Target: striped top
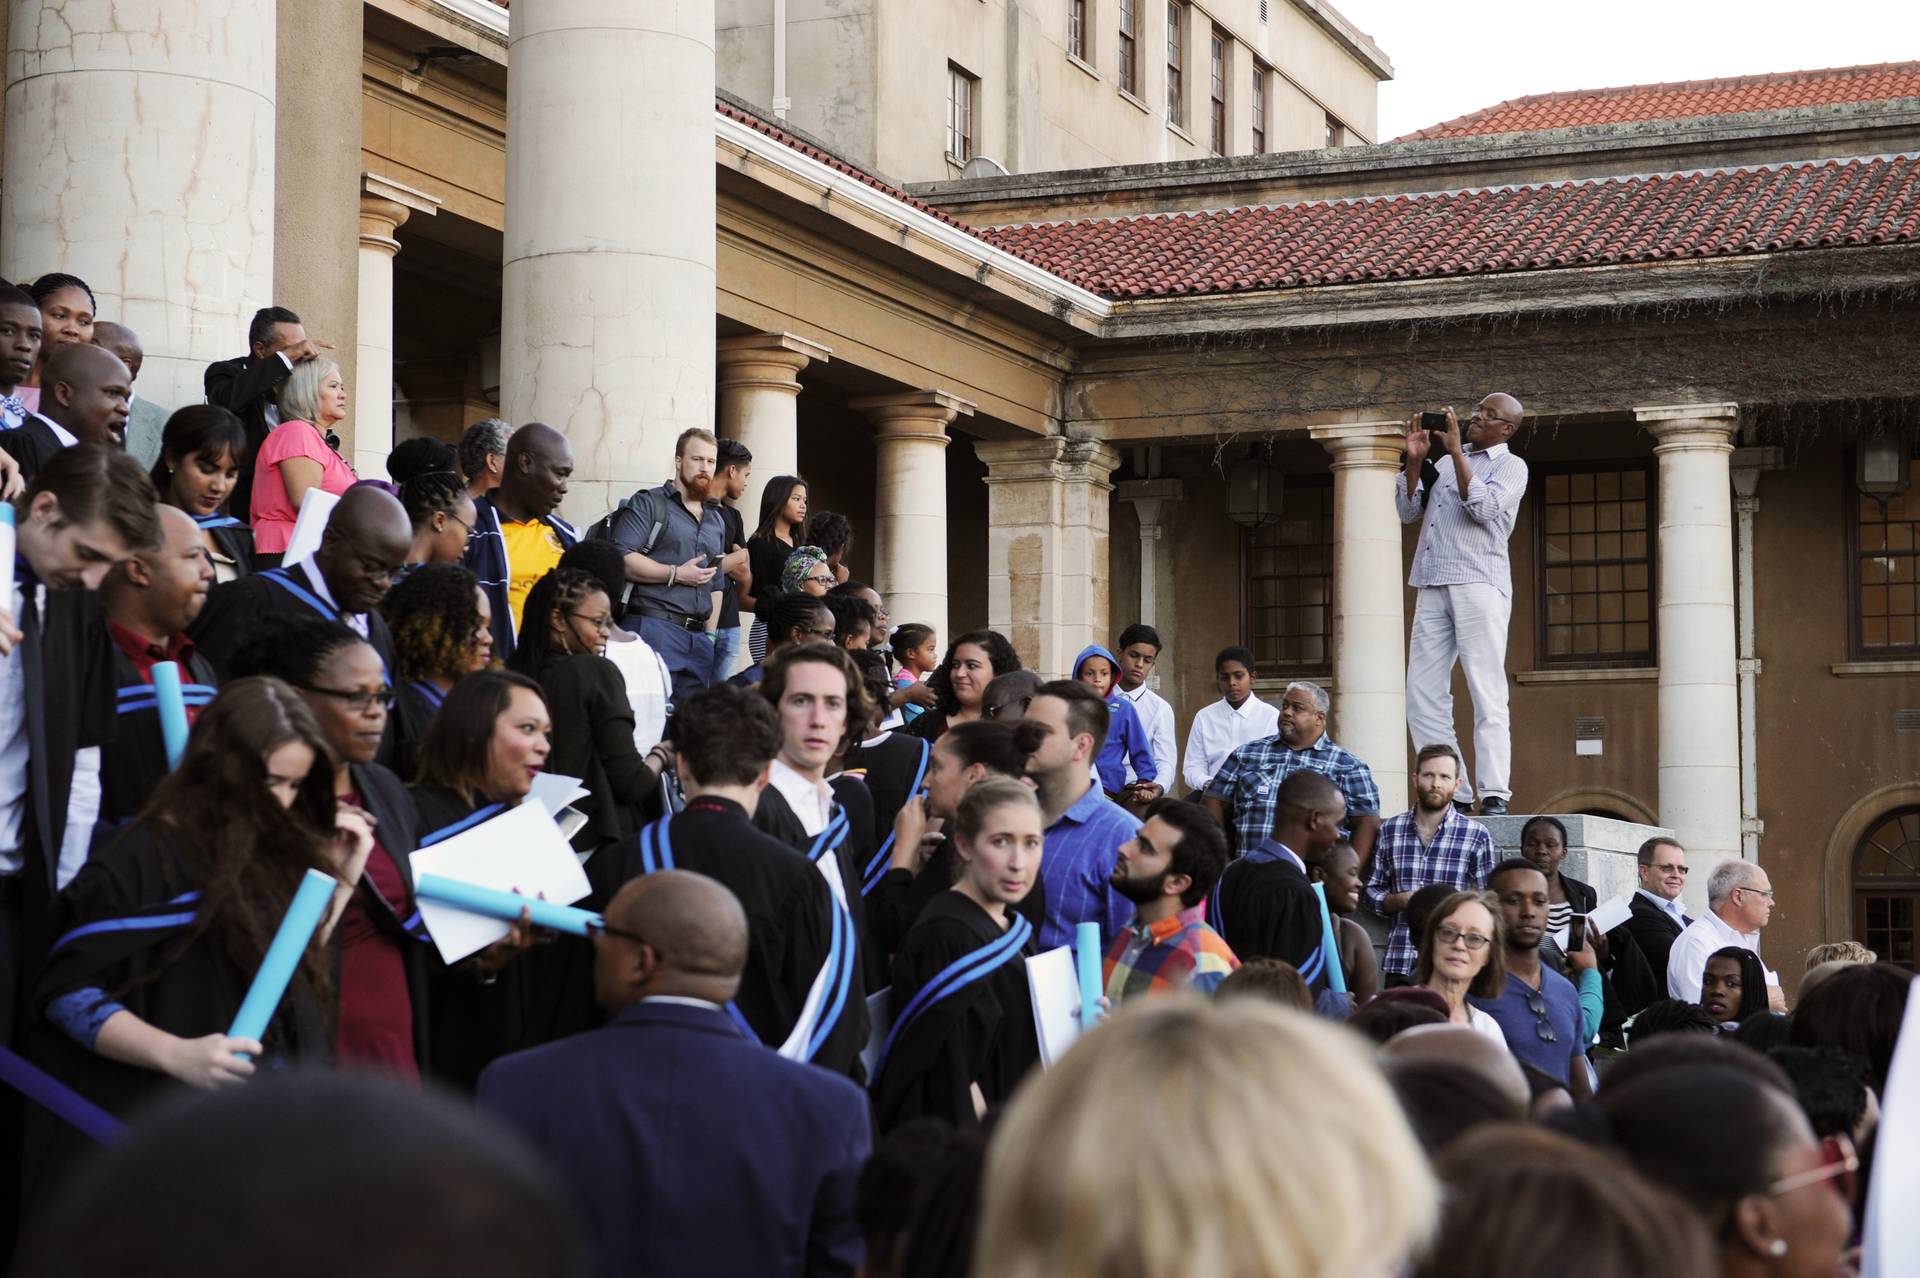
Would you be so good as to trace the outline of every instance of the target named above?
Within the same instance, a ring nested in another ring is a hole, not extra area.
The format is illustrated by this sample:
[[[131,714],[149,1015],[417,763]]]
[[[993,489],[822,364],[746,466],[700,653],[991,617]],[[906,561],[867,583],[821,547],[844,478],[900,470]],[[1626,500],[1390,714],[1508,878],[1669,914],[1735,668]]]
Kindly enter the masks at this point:
[[[1502,443],[1485,450],[1467,449],[1465,455],[1474,479],[1464,498],[1459,492],[1455,465],[1444,455],[1433,459],[1438,470],[1407,583],[1416,588],[1485,583],[1510,597],[1512,588],[1508,545],[1528,483],[1528,465]],[[1410,498],[1404,478],[1395,482],[1395,502],[1403,525],[1422,520],[1421,483]]]

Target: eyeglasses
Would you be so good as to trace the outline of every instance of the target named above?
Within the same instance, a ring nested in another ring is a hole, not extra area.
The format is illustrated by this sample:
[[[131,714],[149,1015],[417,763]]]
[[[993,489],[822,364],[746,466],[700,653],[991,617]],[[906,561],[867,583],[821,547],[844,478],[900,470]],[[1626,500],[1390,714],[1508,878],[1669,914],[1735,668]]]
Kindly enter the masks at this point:
[[[837,583],[833,574],[829,573],[810,575],[804,579],[805,582],[825,585],[831,588]]]
[[[1813,1168],[1775,1181],[1768,1186],[1766,1191],[1769,1196],[1778,1196],[1809,1185],[1831,1180],[1838,1181],[1833,1188],[1849,1203],[1854,1197],[1859,1160],[1851,1139],[1842,1132],[1823,1138],[1820,1163]]]
[[[800,633],[807,638],[830,642],[835,638],[835,629],[830,626],[823,628],[814,627],[802,629]]]
[[[1648,867],[1657,874],[1675,874],[1686,876],[1689,872],[1689,867],[1685,865],[1656,865]]]
[[[397,695],[392,688],[384,686],[376,691],[347,691],[307,685],[297,685],[304,691],[337,699],[344,702],[354,713],[365,714],[376,703],[384,710],[391,707]]]
[[[1542,994],[1534,993],[1527,998],[1526,1005],[1529,1011],[1539,1018],[1535,1028],[1540,1040],[1547,1043],[1557,1043],[1557,1034],[1548,1018],[1548,1009]]]
[[[609,616],[594,617],[570,611],[566,616],[584,622],[590,626],[599,634],[604,636],[610,635],[613,628],[613,619]]]
[[[1441,945],[1449,945],[1461,941],[1470,952],[1476,952],[1488,945],[1491,938],[1482,934],[1471,932],[1464,932],[1449,925],[1443,924],[1436,927],[1434,933],[1436,941]]]
[[[1003,702],[985,706],[982,711],[983,718],[990,720],[997,719],[1001,714],[1010,710],[1017,706],[1023,717],[1032,700],[1031,696],[1022,696]]]
[[[475,525],[459,518],[458,516],[454,515],[450,512],[444,512],[449,520],[460,525],[467,536],[471,537],[475,529]]]
[[[618,937],[638,945],[649,944],[644,938],[635,933],[609,925],[601,917],[586,921],[585,928],[590,939],[597,940],[602,934]]]
[[[1757,889],[1743,886],[1732,889],[1735,891],[1747,892],[1764,896],[1771,900],[1775,897],[1775,892],[1771,889]]]

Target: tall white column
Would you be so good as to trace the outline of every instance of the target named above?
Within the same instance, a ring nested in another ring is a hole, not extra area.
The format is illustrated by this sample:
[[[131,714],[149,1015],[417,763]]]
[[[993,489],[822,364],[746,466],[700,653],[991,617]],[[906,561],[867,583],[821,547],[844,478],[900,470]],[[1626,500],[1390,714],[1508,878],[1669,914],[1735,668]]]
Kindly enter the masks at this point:
[[[1659,641],[1659,818],[1687,847],[1701,883],[1689,885],[1689,901],[1704,907],[1705,870],[1721,859],[1741,855],[1740,753],[1731,489],[1732,436],[1737,424],[1737,404],[1719,403],[1637,408],[1636,417],[1655,438],[1658,495],[1656,624]]]
[[[1116,487],[1115,497],[1134,506],[1139,529],[1140,551],[1138,622],[1158,628],[1164,645],[1172,646],[1173,611],[1170,598],[1163,598],[1162,586],[1171,588],[1174,579],[1170,562],[1171,546],[1164,535],[1165,523],[1170,507],[1184,500],[1184,484],[1178,477],[1123,482]]]
[[[543,420],[569,435],[577,463],[566,508],[569,516],[594,519],[637,488],[661,483],[671,472],[673,442],[686,427],[713,427],[715,338],[714,0],[540,0],[510,9],[502,341],[502,414],[513,423]]]
[[[1110,603],[1109,555],[1111,474],[1121,460],[1113,447],[1097,441],[1051,436],[1003,442],[975,442],[976,455],[988,466],[988,625],[1008,637],[1028,667],[1049,678],[1067,676],[1072,658],[1087,644],[1108,636]]]
[[[1334,539],[1332,598],[1333,683],[1331,733],[1336,741],[1368,764],[1380,793],[1382,815],[1391,815],[1407,808],[1406,633],[1402,531],[1393,496],[1404,451],[1404,429],[1397,423],[1370,422],[1315,428],[1312,433],[1332,455]]]
[[[749,533],[758,525],[762,495],[768,482],[779,475],[798,474],[797,399],[801,386],[797,375],[811,363],[829,361],[830,348],[791,333],[779,332],[723,338],[716,345],[719,434],[744,444],[753,455],[749,485],[739,507]]]
[[[948,585],[947,567],[946,428],[957,416],[973,414],[974,403],[935,389],[855,399],[848,406],[867,415],[875,425],[876,505],[875,586],[896,624],[916,622],[931,626],[943,640],[951,640],[947,627]]]
[[[88,4],[11,0],[7,37],[4,178],[0,183],[0,277],[28,281],[50,270],[76,274],[94,289],[100,317],[125,323],[139,334],[145,350],[140,395],[169,408],[202,402],[205,365],[243,353],[252,311],[272,301],[275,158],[276,5],[255,0],[127,0]]]
[[[385,476],[385,461],[393,446],[393,336],[394,330],[393,265],[400,246],[394,234],[413,212],[433,216],[440,202],[435,197],[376,175],[363,173],[360,197],[356,366],[358,386],[349,386],[351,449],[355,471],[362,479]]]

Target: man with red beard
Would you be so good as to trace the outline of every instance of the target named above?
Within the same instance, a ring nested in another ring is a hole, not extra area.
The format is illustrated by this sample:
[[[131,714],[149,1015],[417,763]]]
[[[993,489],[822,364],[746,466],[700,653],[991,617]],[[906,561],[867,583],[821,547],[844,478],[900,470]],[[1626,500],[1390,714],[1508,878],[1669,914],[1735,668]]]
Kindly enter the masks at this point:
[[[636,630],[668,665],[676,704],[710,684],[715,668],[716,626],[723,580],[719,566],[726,549],[726,526],[714,489],[717,454],[716,436],[703,428],[685,430],[676,442],[674,479],[656,489],[641,490],[624,502],[611,520],[611,538],[624,549],[627,579],[634,584],[627,601],[627,628]]]

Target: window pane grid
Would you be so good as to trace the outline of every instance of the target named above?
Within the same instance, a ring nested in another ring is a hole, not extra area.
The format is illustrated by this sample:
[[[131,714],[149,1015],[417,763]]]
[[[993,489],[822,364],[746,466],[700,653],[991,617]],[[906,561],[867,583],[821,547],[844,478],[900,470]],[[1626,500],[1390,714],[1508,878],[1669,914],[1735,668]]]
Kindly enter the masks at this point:
[[[1288,482],[1283,520],[1251,530],[1243,539],[1244,577],[1247,592],[1243,630],[1262,673],[1325,674],[1331,667],[1331,610],[1333,538],[1332,484],[1310,481]]]
[[[1256,62],[1252,68],[1251,105],[1253,153],[1266,154],[1266,68]]]
[[[1167,14],[1167,114],[1169,122],[1177,126],[1184,126],[1182,71],[1183,65],[1182,32],[1185,5],[1179,0],[1169,0]]]
[[[1643,463],[1632,467],[1546,474],[1537,508],[1537,568],[1540,575],[1540,660],[1544,665],[1645,664],[1653,660],[1653,572],[1649,474]]]
[[[1085,37],[1086,0],[1068,0],[1068,52],[1084,61],[1086,56]]]
[[[1888,501],[1884,509],[1876,498],[1857,496],[1854,586],[1858,656],[1920,653],[1920,485],[1920,458],[1910,462],[1913,481],[1905,493]]]
[[[973,157],[973,121],[972,116],[973,78],[960,68],[949,64],[949,92],[946,146],[948,154],[963,162]]]
[[[1137,96],[1137,67],[1136,16],[1138,0],[1119,0],[1119,49],[1118,86],[1121,91]]]
[[[1211,94],[1210,143],[1214,155],[1225,155],[1227,151],[1226,126],[1226,63],[1227,59],[1226,38],[1217,28],[1211,36]]]

